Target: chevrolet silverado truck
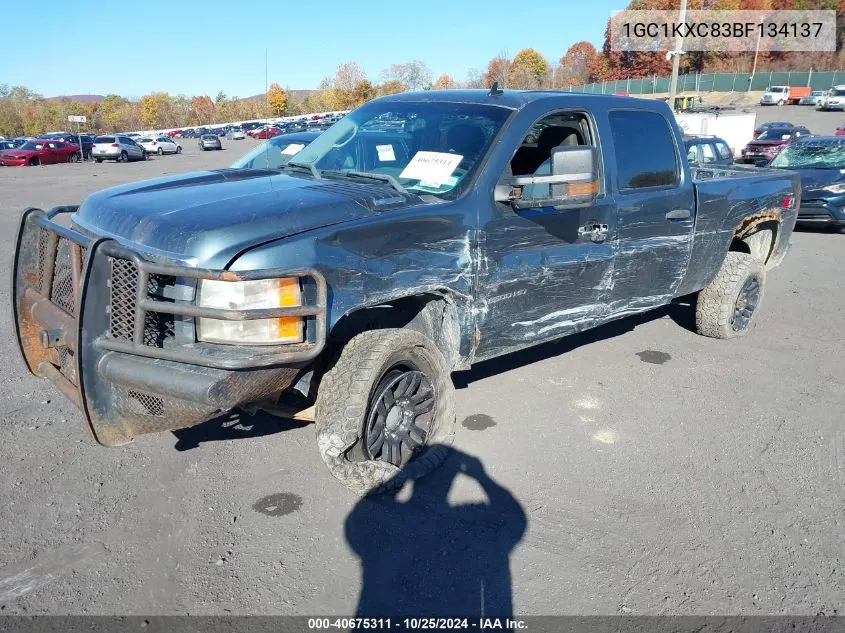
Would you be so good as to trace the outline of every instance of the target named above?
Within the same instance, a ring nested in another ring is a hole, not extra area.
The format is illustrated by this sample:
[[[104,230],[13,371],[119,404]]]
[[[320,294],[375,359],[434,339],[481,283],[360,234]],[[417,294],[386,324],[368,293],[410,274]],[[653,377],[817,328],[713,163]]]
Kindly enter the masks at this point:
[[[17,237],[12,300],[17,339],[28,371],[51,382],[78,406],[94,440],[109,447],[124,444],[141,434],[195,426],[233,409],[263,410],[316,422],[317,449],[331,473],[358,494],[377,492],[424,474],[441,462],[455,431],[453,371],[696,294],[696,329],[705,336],[726,339],[747,334],[759,312],[767,273],[786,256],[799,205],[800,182],[793,172],[748,167],[690,168],[682,136],[666,103],[617,96],[493,90],[405,93],[376,99],[351,112],[309,144],[282,155],[262,145],[229,169],[195,172],[114,187],[90,195],[78,206],[25,210]]]

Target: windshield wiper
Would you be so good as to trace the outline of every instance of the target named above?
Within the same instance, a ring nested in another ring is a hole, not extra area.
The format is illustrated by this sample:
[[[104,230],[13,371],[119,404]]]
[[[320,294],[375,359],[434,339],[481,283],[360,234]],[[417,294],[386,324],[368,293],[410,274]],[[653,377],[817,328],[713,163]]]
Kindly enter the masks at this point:
[[[387,183],[398,192],[402,194],[408,194],[408,192],[392,175],[357,171],[351,170],[348,171],[344,170],[324,170],[322,173],[326,175],[341,176],[341,177],[348,176],[363,178],[367,178]]]
[[[310,172],[312,176],[316,179],[322,179],[321,171],[317,169],[313,163],[302,163],[290,161],[281,168],[296,168],[305,169]]]

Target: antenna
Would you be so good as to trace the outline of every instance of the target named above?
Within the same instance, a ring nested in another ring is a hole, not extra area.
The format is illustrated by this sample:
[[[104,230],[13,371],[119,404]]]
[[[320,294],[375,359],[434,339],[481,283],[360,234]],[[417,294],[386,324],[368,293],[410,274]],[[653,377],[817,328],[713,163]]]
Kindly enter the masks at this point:
[[[503,94],[503,90],[500,89],[498,81],[494,81],[490,90],[488,94],[488,96],[499,96]]]

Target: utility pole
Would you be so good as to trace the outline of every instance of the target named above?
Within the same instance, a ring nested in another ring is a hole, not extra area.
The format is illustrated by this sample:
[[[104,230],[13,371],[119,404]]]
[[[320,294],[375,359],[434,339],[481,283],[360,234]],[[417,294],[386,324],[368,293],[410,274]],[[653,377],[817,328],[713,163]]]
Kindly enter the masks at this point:
[[[265,107],[269,107],[268,94],[268,50],[269,49],[265,48]]]
[[[680,29],[676,37],[675,50],[669,53],[672,57],[672,73],[670,83],[669,107],[674,111],[675,107],[675,99],[676,99],[680,57],[683,49],[683,36]],[[681,0],[679,15],[679,24],[685,23],[687,6],[687,0]]]
[[[753,81],[756,71],[758,57],[761,40],[762,32],[762,23],[758,32],[758,37],[755,52],[752,69],[747,92],[750,92]]]

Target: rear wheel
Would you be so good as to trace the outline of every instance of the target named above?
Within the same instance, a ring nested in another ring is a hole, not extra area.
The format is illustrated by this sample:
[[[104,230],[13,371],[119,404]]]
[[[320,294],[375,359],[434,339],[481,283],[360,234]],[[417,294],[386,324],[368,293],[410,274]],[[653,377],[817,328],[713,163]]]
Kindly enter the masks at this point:
[[[163,149],[164,148],[159,147],[157,151],[157,154],[160,156],[162,156],[164,152]]]
[[[82,156],[78,153],[73,153],[69,155],[68,160],[71,163],[75,163],[80,161]]]
[[[119,162],[125,163],[129,160],[127,152],[125,150],[121,152],[119,156]]]
[[[364,331],[351,339],[342,350],[335,364],[323,377],[318,392],[315,410],[318,450],[332,475],[360,495],[384,492],[401,487],[405,481],[423,476],[438,466],[444,458],[453,439],[455,427],[454,388],[445,358],[428,338],[415,331],[398,329]]]
[[[727,339],[743,336],[749,332],[755,321],[764,295],[765,275],[764,263],[749,254],[731,251],[727,255],[720,270],[711,282],[698,294],[696,308],[696,327],[699,334],[714,338]]]
[[[181,146],[177,146],[176,150],[176,154],[180,154],[182,150]]]

